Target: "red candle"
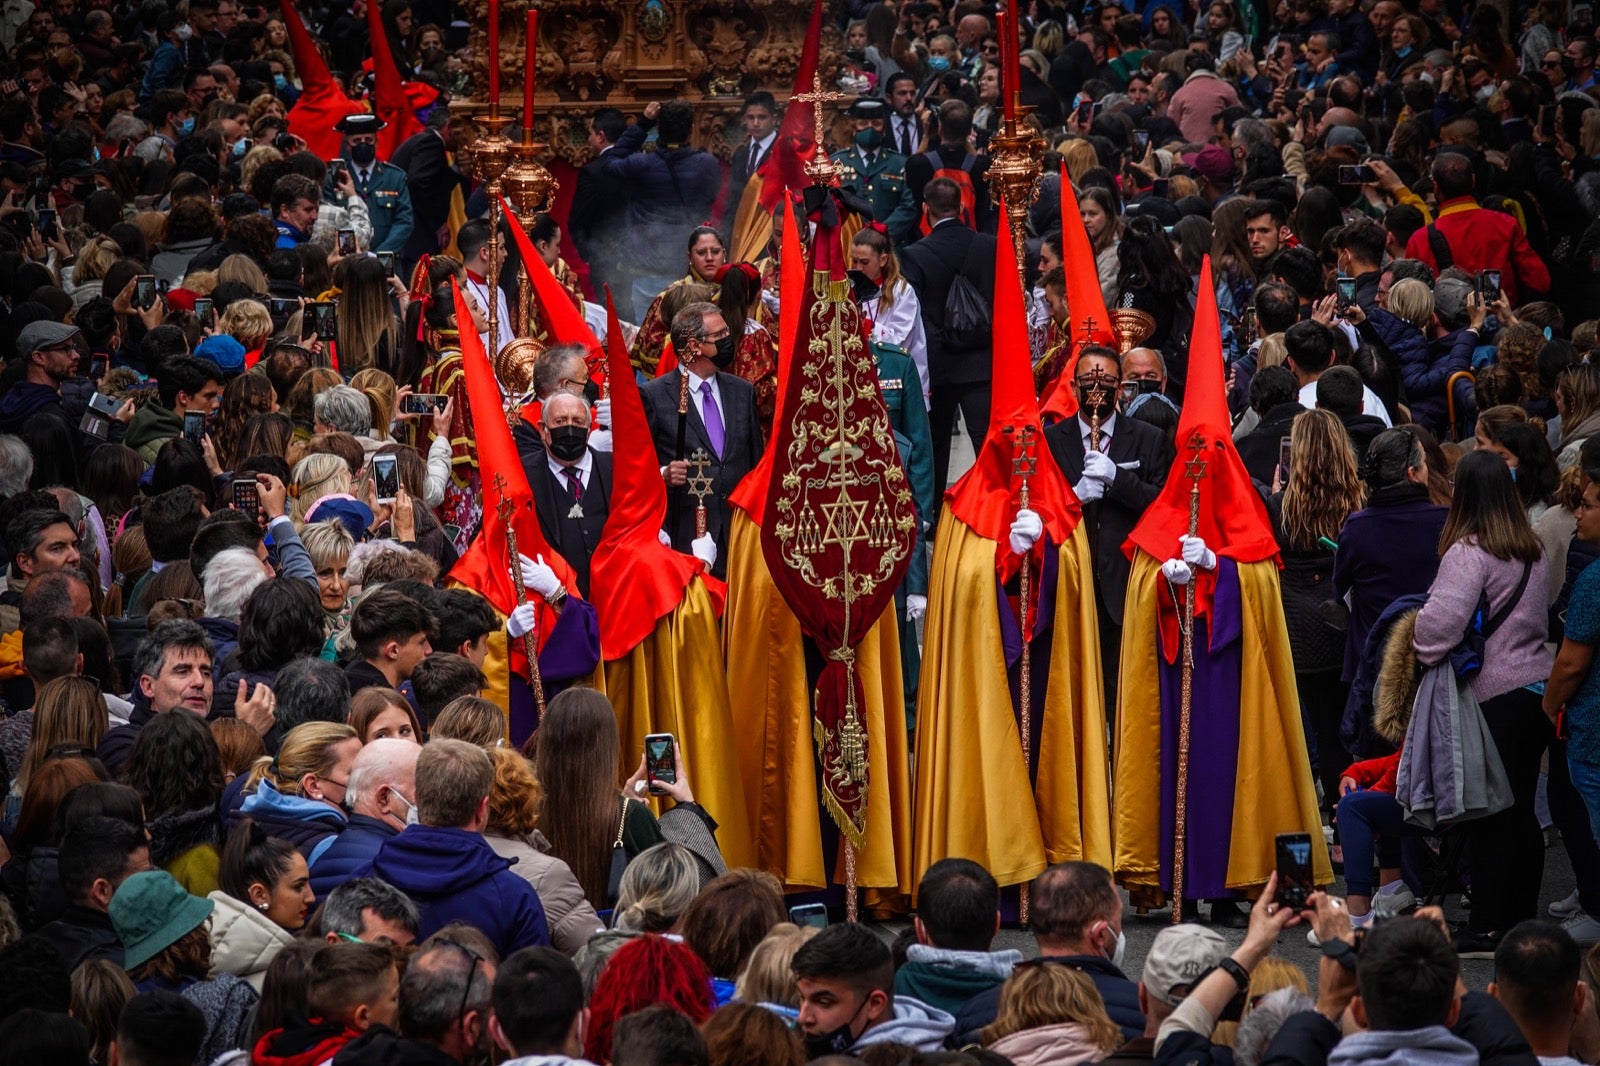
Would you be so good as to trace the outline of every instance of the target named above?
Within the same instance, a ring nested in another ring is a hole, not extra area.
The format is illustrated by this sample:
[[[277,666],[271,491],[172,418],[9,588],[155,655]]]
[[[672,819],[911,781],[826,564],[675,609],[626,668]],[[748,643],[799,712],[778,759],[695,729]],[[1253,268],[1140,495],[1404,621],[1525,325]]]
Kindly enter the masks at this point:
[[[531,7],[527,10],[527,24],[525,40],[525,73],[522,124],[523,128],[531,130],[534,122],[535,100],[535,83],[537,40],[537,10]]]
[[[488,9],[488,49],[489,103],[498,105],[500,82],[499,37],[499,0],[489,0]]]
[[[1017,39],[1016,33],[1012,25],[1012,14],[1007,10],[1002,9],[996,12],[998,39],[1001,59],[1000,68],[1001,95],[1003,104],[1003,118],[1008,121],[1015,119],[1015,85],[1011,57],[1012,51]]]

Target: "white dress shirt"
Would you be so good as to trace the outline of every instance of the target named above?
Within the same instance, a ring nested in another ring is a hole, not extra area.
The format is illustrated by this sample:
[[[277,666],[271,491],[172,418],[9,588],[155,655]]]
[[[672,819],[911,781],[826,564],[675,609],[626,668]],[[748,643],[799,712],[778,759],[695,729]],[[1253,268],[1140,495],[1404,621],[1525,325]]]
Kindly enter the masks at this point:
[[[715,374],[708,379],[702,379],[697,375],[685,370],[689,374],[690,386],[690,397],[696,411],[700,416],[703,424],[705,423],[705,396],[702,391],[702,381],[709,381],[711,385],[710,393],[724,429],[724,448],[726,444],[728,431],[728,421],[726,415],[726,409],[720,390],[720,384]]]
[[[881,294],[863,302],[862,312],[874,322],[872,340],[896,345],[905,349],[912,359],[918,371],[925,403],[928,399],[930,388],[927,360],[927,343],[918,298],[910,284],[900,278],[893,300],[886,309],[881,304]]]
[[[1117,415],[1114,410],[1100,422],[1099,429],[1101,446],[1099,450],[1104,453],[1108,453],[1111,439],[1115,429]],[[1085,454],[1092,450],[1090,446],[1091,428],[1087,419],[1080,413],[1078,421]]]
[[[563,466],[547,453],[547,463],[559,487],[570,491],[570,483],[567,477],[567,470],[576,470],[581,488],[585,491],[589,488],[593,464],[593,453],[586,448],[582,456],[570,466]]]
[[[517,336],[504,291],[500,286],[495,285],[494,290],[497,305],[497,333],[498,347],[503,347]],[[487,282],[479,282],[469,274],[467,284],[483,310],[487,321],[489,302],[489,286]],[[489,333],[485,331],[479,335],[485,352],[492,362],[498,351],[496,347],[491,346]]]
[[[1392,422],[1382,401],[1371,389],[1363,385],[1363,414],[1374,416],[1380,419],[1386,428],[1392,428]],[[1315,409],[1317,405],[1316,392],[1316,381],[1308,383],[1299,390],[1298,402],[1307,409]]]

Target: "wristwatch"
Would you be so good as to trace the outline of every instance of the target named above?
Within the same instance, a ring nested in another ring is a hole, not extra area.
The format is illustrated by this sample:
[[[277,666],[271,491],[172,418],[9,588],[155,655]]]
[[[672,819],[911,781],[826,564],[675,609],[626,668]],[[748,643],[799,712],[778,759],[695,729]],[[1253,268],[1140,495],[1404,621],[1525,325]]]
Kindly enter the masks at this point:
[[[1322,942],[1320,946],[1321,955],[1335,961],[1348,970],[1354,972],[1357,966],[1358,953],[1356,948],[1348,942],[1339,938],[1333,938]]]
[[[1225,956],[1218,962],[1218,968],[1229,974],[1233,979],[1240,990],[1249,989],[1251,977],[1248,971],[1239,963],[1230,956]]]

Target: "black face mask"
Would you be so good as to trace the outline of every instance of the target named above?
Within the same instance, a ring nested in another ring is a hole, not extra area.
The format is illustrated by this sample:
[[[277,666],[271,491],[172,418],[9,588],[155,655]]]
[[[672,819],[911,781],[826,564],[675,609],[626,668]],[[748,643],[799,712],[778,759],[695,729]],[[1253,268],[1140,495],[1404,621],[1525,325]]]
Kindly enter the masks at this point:
[[[1091,385],[1075,384],[1074,388],[1077,395],[1082,416],[1086,419],[1098,416],[1102,420],[1114,411],[1114,400],[1118,389],[1115,384]],[[1091,403],[1091,394],[1098,388],[1101,395],[1099,404]]]
[[[731,365],[735,357],[737,345],[735,338],[731,334],[715,342],[716,349],[715,354],[710,357],[713,364],[719,369],[724,369]]]
[[[845,1022],[831,1031],[813,1036],[803,1034],[803,1043],[808,1060],[834,1055],[845,1055],[855,1043],[857,1038],[851,1031],[852,1025],[866,1005],[865,1000],[854,1014]]]
[[[365,168],[372,165],[375,160],[376,150],[374,145],[364,143],[352,144],[349,150],[351,160],[359,167]]]
[[[559,460],[573,462],[581,458],[587,448],[588,430],[582,426],[568,425],[548,429],[549,441],[548,448],[552,456]]]
[[[600,397],[600,388],[598,383],[592,379],[584,383],[582,395],[592,408],[598,401]]]
[[[1137,394],[1158,393],[1162,391],[1162,384],[1159,380],[1145,379],[1135,379],[1133,383],[1137,385]]]

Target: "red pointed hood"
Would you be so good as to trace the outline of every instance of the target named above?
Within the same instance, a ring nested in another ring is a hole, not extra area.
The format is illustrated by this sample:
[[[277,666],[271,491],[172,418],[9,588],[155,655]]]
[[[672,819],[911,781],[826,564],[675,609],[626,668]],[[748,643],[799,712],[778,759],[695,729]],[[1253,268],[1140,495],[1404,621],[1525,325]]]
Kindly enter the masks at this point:
[[[578,593],[575,576],[567,562],[546,543],[535,512],[531,490],[501,404],[500,390],[476,332],[469,329],[461,334],[461,355],[484,495],[482,529],[450,573],[449,578],[482,595],[503,614],[509,614],[518,602],[509,571],[515,561],[510,553],[505,524],[498,510],[502,497],[512,503],[512,524],[519,552],[533,559],[542,555],[572,596]],[[470,321],[470,315],[459,289],[451,282],[458,321]],[[547,622],[542,616],[539,630],[542,642],[554,626],[553,613]]]
[[[342,136],[334,127],[346,116],[366,112],[366,106],[346,96],[336,85],[322,56],[305,26],[294,4],[283,4],[282,14],[303,91],[287,115],[290,132],[306,142],[308,149],[324,159],[331,159],[339,155]]]
[[[1278,548],[1262,498],[1255,488],[1234,445],[1226,393],[1219,317],[1209,255],[1202,266],[1189,355],[1189,369],[1177,433],[1177,456],[1161,494],[1146,511],[1123,547],[1131,558],[1136,547],[1163,561],[1178,554],[1178,537],[1188,532],[1191,490],[1194,482],[1189,473],[1197,454],[1205,464],[1200,486],[1198,533],[1213,551],[1243,564],[1278,557]]]
[[[1045,407],[1045,413],[1053,419],[1070,417],[1078,412],[1077,396],[1070,384],[1074,379],[1078,350],[1086,343],[1104,344],[1116,348],[1116,339],[1100,285],[1096,259],[1081,219],[1079,202],[1064,165],[1061,169],[1059,191],[1062,231],[1063,268],[1065,276],[1065,292],[1068,309],[1067,339],[1071,352]]]
[[[803,166],[811,158],[815,145],[815,103],[796,100],[796,96],[811,92],[818,67],[824,0],[815,1],[789,101],[775,141],[766,161],[757,171],[763,180],[759,203],[769,214],[782,203],[786,194],[802,190],[811,183]]]
[[[807,264],[793,206],[791,202],[776,216],[781,227],[779,295],[780,305],[798,308],[804,304]],[[759,528],[770,491],[770,481],[773,462],[773,448],[764,449],[761,460],[741,481],[730,496],[730,503],[744,511]],[[778,362],[776,372],[777,391],[775,410],[782,410],[783,395],[799,327],[799,315],[779,315]]]
[[[502,195],[501,202],[504,215],[510,222],[508,227],[516,244],[539,306],[541,318],[546,324],[554,343],[583,345],[589,352],[590,376],[598,385],[605,381],[605,364],[603,348],[583,316],[573,304],[569,294],[555,277],[536,250],[524,228],[516,222],[517,217]]]
[[[613,441],[613,482],[609,514],[591,562],[591,598],[599,619],[602,659],[609,661],[623,657],[651,634],[658,620],[673,611],[682,601],[685,589],[706,567],[702,561],[662,544],[658,536],[666,514],[667,496],[638,388],[616,316],[608,298],[608,339],[607,350]],[[721,592],[721,583],[716,581],[712,591]]]
[[[1081,519],[1081,507],[1045,445],[1028,357],[1028,336],[1021,286],[1014,250],[1006,233],[996,241],[992,363],[992,396],[989,429],[973,467],[946,494],[953,514],[981,536],[994,540],[1002,557],[1002,571],[1010,572],[1019,560],[1008,549],[1009,530],[1020,502],[1020,481],[1012,469],[1017,440],[1023,427],[1032,427],[1036,470],[1030,481],[1030,508],[1038,513],[1053,544],[1063,544]],[[1005,217],[1002,203],[999,217]]]
[[[366,6],[375,81],[372,99],[374,112],[388,124],[377,135],[377,157],[386,162],[404,141],[423,129],[413,110],[381,20],[381,5],[370,0]]]

